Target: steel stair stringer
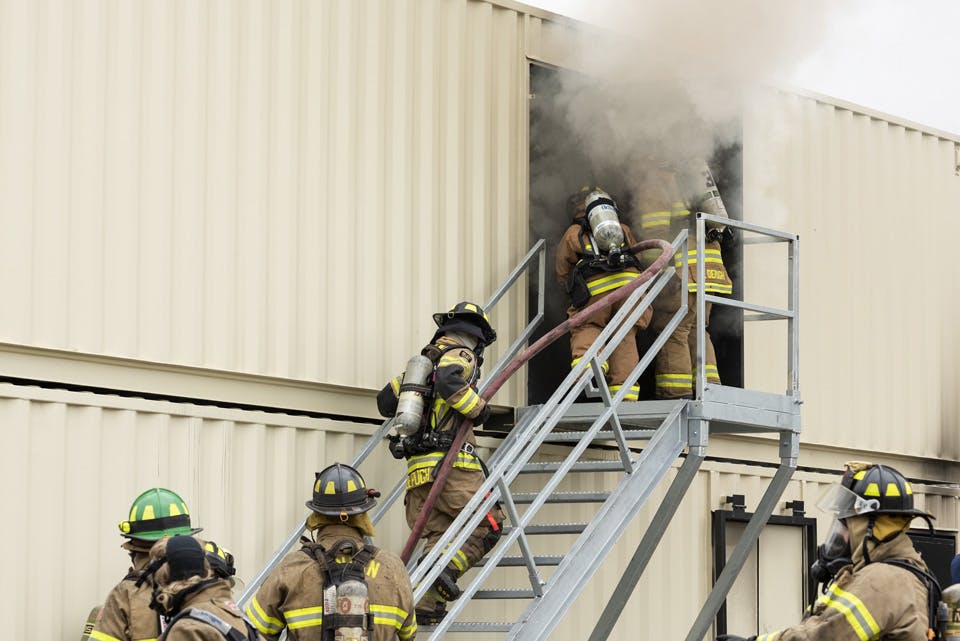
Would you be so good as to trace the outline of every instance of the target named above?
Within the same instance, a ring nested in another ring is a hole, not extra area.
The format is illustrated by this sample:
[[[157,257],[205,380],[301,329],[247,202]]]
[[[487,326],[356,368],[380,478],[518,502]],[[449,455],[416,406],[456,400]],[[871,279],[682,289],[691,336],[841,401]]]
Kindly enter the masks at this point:
[[[688,444],[686,403],[679,403],[666,419],[635,462],[634,472],[624,476],[570,550],[564,555],[564,559],[547,583],[543,596],[532,601],[523,615],[504,639],[510,640],[534,641],[546,639],[559,623],[563,615],[592,577],[602,561],[613,547],[631,521],[646,503],[653,491],[669,472],[674,462]]]

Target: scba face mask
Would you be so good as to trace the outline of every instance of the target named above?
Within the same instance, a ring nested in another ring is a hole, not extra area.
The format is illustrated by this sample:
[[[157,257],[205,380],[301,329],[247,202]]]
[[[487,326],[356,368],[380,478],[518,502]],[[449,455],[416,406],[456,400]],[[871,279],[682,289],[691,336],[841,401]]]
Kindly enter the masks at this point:
[[[817,559],[811,567],[811,574],[818,583],[828,583],[837,573],[841,568],[851,563],[852,551],[850,545],[850,533],[845,523],[839,519],[835,519],[825,540],[817,547]]]

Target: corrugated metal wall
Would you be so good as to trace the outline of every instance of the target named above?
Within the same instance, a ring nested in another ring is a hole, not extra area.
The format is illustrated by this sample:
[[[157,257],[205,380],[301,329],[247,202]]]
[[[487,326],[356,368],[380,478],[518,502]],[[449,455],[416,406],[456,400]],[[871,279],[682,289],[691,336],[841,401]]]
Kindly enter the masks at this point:
[[[8,521],[0,536],[4,549],[14,551],[6,562],[0,597],[9,607],[8,634],[13,638],[55,639],[77,637],[85,615],[123,575],[128,565],[116,524],[125,517],[131,501],[140,490],[159,485],[177,490],[189,505],[194,523],[205,527],[203,534],[235,552],[241,578],[250,579],[304,514],[314,472],[331,462],[352,460],[371,428],[319,419],[34,388],[0,385],[0,421],[5,427],[5,445],[0,451],[0,482],[6,489]],[[686,629],[708,592],[712,562],[710,515],[730,493],[745,494],[748,509],[755,507],[774,470],[708,461],[687,495],[612,638],[676,638],[679,628]],[[586,638],[666,489],[660,487],[553,636],[563,639]],[[402,467],[381,448],[362,468],[369,485],[388,490],[402,474]],[[785,492],[783,502],[799,498],[812,505],[833,477],[800,471]],[[399,503],[378,526],[378,545],[399,551],[408,532]],[[920,503],[939,517],[938,526],[952,531],[960,528],[956,496],[921,497]],[[576,522],[588,519],[592,509],[586,506],[547,505],[540,522]],[[472,603],[468,618],[475,620],[506,620],[520,604]],[[563,485],[565,490],[596,491],[614,486],[614,474],[580,474]],[[527,579],[523,567],[497,572],[489,586],[522,587]],[[574,537],[565,535],[547,542],[535,536],[537,554],[563,554]],[[524,479],[532,491],[543,479]]]
[[[0,385],[0,424],[4,425],[4,446],[0,450],[0,479],[5,489],[7,522],[0,539],[8,555],[0,588],[0,596],[7,607],[7,634],[12,638],[61,639],[77,638],[89,608],[99,603],[126,572],[129,562],[116,524],[126,516],[134,496],[148,487],[163,486],[178,491],[190,507],[193,524],[205,527],[202,536],[215,540],[235,553],[241,578],[250,579],[308,510],[302,504],[309,498],[315,473],[333,461],[351,462],[372,430],[370,426],[291,416],[5,385]],[[369,484],[375,488],[396,481],[403,469],[384,449],[373,454],[363,469]],[[394,513],[381,525],[381,545],[392,550],[401,547],[407,531],[401,512]]]
[[[801,254],[801,382],[805,401],[803,442],[960,461],[960,325],[955,321],[960,310],[960,281],[953,277],[955,239],[960,237],[960,178],[956,169],[955,141],[806,97],[780,93],[770,95],[761,112],[748,115],[744,128],[744,210],[748,220],[800,233]],[[754,323],[747,330],[745,353],[748,386],[781,385],[784,364],[771,356],[773,345],[783,345],[783,330]],[[772,292],[785,292],[786,273],[771,270],[773,249],[753,247],[745,249],[745,288],[748,299],[783,304]]]
[[[432,333],[429,314],[464,298],[484,301],[528,248],[526,210],[526,70],[520,13],[469,0],[119,2],[115,0],[23,2],[4,0],[0,9],[0,280],[5,297],[0,341],[378,389]],[[494,320],[506,340],[525,322],[526,298],[519,290],[498,307]]]

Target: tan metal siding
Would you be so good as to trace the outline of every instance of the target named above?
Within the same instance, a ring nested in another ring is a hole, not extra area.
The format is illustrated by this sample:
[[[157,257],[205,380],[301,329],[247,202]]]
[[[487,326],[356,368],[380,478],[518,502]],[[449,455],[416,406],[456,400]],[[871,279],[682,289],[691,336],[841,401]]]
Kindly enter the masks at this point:
[[[959,459],[957,399],[959,325],[955,322],[960,285],[951,275],[955,271],[950,239],[960,235],[960,178],[955,173],[954,142],[808,98],[779,93],[771,96],[763,114],[748,115],[744,129],[744,212],[748,220],[799,232],[801,251],[801,383],[804,400],[804,442],[938,458]],[[783,365],[778,354],[780,330],[754,323],[747,327],[745,349],[747,386],[781,385]],[[782,290],[786,272],[769,271],[768,251],[748,247],[744,263],[746,298],[776,300],[775,289]]]
[[[0,322],[0,341],[363,387],[379,387],[432,332],[429,314],[465,298],[484,301],[527,249],[526,180],[526,68],[522,14],[484,2],[430,0],[138,3],[99,1],[79,4],[58,0],[42,3],[0,3],[3,36],[0,46],[0,200],[4,233],[0,244],[6,312]],[[514,292],[493,315],[504,342],[515,337],[527,314],[524,291]]]
[[[193,524],[205,527],[202,535],[223,544],[236,555],[240,577],[249,580],[307,511],[303,504],[309,497],[315,472],[335,461],[351,461],[372,430],[367,426],[326,420],[97,395],[0,385],[0,421],[4,426],[4,447],[0,449],[0,481],[8,490],[5,504],[10,520],[0,539],[11,552],[0,585],[0,596],[10,607],[6,630],[11,638],[63,639],[76,637],[88,612],[124,575],[129,563],[117,528],[139,491],[159,485],[178,491],[190,507]],[[384,449],[374,453],[363,469],[370,487],[395,483],[403,468]],[[399,511],[381,525],[379,543],[388,549],[400,549],[408,531]]]

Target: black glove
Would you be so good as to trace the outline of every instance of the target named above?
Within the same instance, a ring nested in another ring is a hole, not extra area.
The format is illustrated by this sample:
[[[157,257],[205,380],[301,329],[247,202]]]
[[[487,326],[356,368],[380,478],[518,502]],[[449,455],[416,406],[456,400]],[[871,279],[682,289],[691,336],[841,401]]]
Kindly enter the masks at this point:
[[[755,641],[757,637],[753,636],[746,638],[735,635],[724,634],[716,637],[716,641]]]
[[[477,416],[473,420],[473,425],[477,426],[482,425],[489,420],[491,414],[491,410],[489,404],[485,404],[483,408]]]

